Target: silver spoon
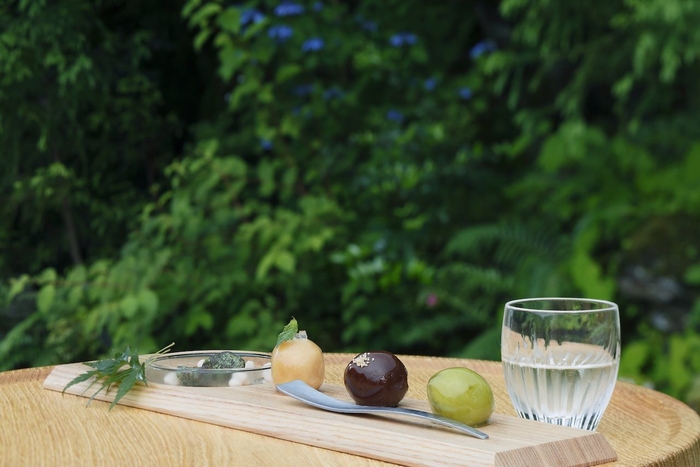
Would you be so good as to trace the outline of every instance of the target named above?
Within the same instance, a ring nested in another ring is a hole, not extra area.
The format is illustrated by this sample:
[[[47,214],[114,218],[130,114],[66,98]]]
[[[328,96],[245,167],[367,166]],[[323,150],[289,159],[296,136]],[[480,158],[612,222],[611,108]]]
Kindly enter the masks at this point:
[[[390,414],[414,416],[456,429],[480,439],[487,439],[489,436],[484,432],[445,417],[426,412],[413,409],[394,407],[386,407],[358,405],[341,401],[320,392],[316,390],[299,380],[278,385],[277,389],[286,394],[292,397],[315,407],[334,412],[343,413],[375,413]]]

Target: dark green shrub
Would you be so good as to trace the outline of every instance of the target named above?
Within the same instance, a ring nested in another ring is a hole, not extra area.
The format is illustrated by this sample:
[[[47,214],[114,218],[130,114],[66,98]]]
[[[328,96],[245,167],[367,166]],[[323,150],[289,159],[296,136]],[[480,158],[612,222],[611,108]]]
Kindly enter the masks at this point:
[[[174,340],[179,348],[246,348],[269,351],[281,326],[293,315],[325,351],[359,351],[379,347],[398,352],[498,359],[501,308],[507,299],[530,296],[578,295],[616,300],[621,306],[624,338],[622,375],[686,399],[697,385],[700,261],[695,241],[700,213],[700,149],[697,81],[699,48],[693,21],[700,16],[700,6],[679,0],[566,2],[505,0],[499,3],[450,1],[276,2],[250,1],[243,4],[190,0],[182,5],[182,22],[166,15],[179,37],[152,25],[160,10],[119,10],[141,27],[129,32],[137,58],[127,68],[148,98],[129,93],[124,112],[128,138],[116,138],[107,130],[95,134],[101,151],[87,151],[93,164],[112,164],[123,150],[134,155],[143,149],[142,133],[170,127],[159,101],[187,125],[182,148],[157,137],[155,150],[168,167],[158,171],[159,186],[129,188],[130,198],[109,198],[121,214],[116,218],[98,204],[99,192],[80,191],[90,179],[70,164],[51,165],[47,146],[71,147],[55,123],[42,145],[41,132],[0,135],[29,154],[28,165],[42,190],[61,179],[64,197],[93,200],[98,224],[130,231],[123,243],[104,234],[82,264],[65,268],[22,251],[36,266],[26,270],[5,266],[16,277],[7,290],[8,312],[16,316],[0,347],[5,367],[88,358],[128,343],[150,352]],[[97,108],[106,127],[122,121],[97,103],[122,101],[114,86],[81,94],[77,105],[53,82],[56,102],[64,101],[72,131],[85,130],[91,121],[83,107]],[[103,33],[77,42],[90,51],[125,31],[77,1],[49,7],[40,2],[32,14],[48,23],[49,8],[80,11],[71,32],[97,27]],[[182,73],[183,83],[201,82],[193,92],[203,104],[195,111],[172,87],[176,79],[156,80],[148,71]],[[77,73],[81,80],[120,83],[123,71],[116,52],[108,68]],[[161,43],[179,44],[185,66],[174,70],[166,61],[137,59],[155,54]],[[33,179],[16,170],[15,196]],[[43,212],[60,214],[60,205],[51,205],[27,218],[41,223]],[[2,239],[28,231],[25,225],[2,229]],[[7,8],[1,21],[22,24]],[[10,101],[0,101],[3,119],[9,118]],[[194,49],[181,46],[187,26]],[[19,117],[9,120],[18,128],[32,128]],[[61,45],[71,37],[56,33],[53,41]],[[86,89],[78,80],[69,90]],[[36,75],[51,71],[36,65]]]

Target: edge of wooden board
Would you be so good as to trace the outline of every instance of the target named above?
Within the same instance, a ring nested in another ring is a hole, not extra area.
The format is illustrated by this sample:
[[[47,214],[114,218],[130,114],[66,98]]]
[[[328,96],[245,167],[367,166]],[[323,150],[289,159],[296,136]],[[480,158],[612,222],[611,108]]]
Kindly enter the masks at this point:
[[[290,441],[405,465],[460,465],[509,467],[532,466],[591,466],[614,461],[618,456],[601,433],[563,427],[496,414],[492,416],[491,423],[481,429],[491,437],[487,440],[479,440],[427,422],[404,417],[386,417],[370,415],[342,415],[313,408],[276,391],[272,384],[225,388],[198,388],[153,384],[137,385],[120,400],[119,404],[260,434]],[[66,384],[89,368],[80,363],[56,366],[42,384],[45,389],[62,392]],[[97,388],[86,389],[90,384],[86,382],[71,387],[65,393],[89,398]],[[320,390],[332,396],[348,400],[347,394],[341,386],[324,384]],[[430,411],[426,401],[404,400],[400,405]],[[100,394],[94,399],[111,402],[116,390]]]

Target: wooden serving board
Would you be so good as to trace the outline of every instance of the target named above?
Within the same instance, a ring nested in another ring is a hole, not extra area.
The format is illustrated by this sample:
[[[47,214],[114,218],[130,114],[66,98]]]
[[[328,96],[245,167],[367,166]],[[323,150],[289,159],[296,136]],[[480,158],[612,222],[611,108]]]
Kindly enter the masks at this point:
[[[314,408],[278,392],[271,383],[229,388],[194,388],[151,383],[147,386],[137,385],[120,400],[119,404],[223,426],[328,449],[405,465],[529,466],[592,466],[616,460],[618,456],[601,433],[551,425],[498,414],[492,416],[490,424],[480,429],[491,436],[486,440],[481,440],[417,419],[403,417],[366,415],[342,415]],[[77,363],[55,367],[43,383],[43,388],[61,392],[68,382],[89,368]],[[351,401],[344,387],[324,383],[320,391],[343,400]],[[85,392],[89,383],[81,383],[68,389],[65,393],[87,397],[93,394],[95,387]],[[400,406],[430,411],[427,401],[405,399]],[[111,402],[115,389],[106,394],[100,393],[95,399]]]

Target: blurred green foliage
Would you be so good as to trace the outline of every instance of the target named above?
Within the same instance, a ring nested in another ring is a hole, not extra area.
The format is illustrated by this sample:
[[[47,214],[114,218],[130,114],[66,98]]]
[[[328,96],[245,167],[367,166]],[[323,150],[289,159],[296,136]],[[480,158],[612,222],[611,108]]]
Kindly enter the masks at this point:
[[[270,350],[280,329],[293,315],[326,352],[385,348],[395,352],[498,359],[502,306],[507,299],[534,296],[584,296],[618,301],[623,325],[622,377],[656,387],[699,408],[700,385],[700,253],[697,242],[700,213],[700,37],[700,4],[686,0],[558,2],[549,0],[455,1],[183,1],[139,2],[131,0],[1,1],[0,5],[0,187],[5,201],[0,208],[0,291],[0,369],[90,359],[129,344],[147,353],[175,340],[178,349],[239,348]]]

